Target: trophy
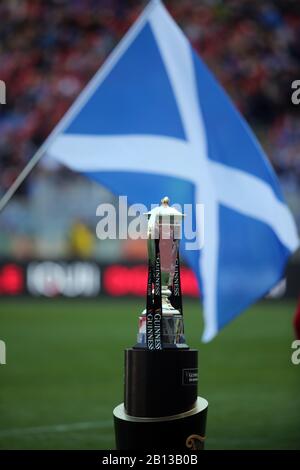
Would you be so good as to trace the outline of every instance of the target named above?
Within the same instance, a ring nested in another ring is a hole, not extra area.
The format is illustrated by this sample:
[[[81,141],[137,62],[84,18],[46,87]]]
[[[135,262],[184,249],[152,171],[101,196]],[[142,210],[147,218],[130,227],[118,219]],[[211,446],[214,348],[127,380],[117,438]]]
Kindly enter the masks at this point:
[[[137,347],[146,347],[150,350],[175,347],[180,348],[188,347],[185,343],[184,333],[180,276],[179,253],[179,243],[181,236],[181,223],[183,214],[169,206],[169,200],[166,196],[161,202],[161,206],[147,213],[148,219],[148,274],[147,297],[147,305],[139,320],[138,342]]]
[[[180,275],[179,244],[181,236],[181,228],[184,215],[169,205],[169,198],[163,197],[160,206],[145,214],[148,218],[147,246],[148,250],[148,277],[146,297],[146,308],[139,317],[138,326],[137,342],[134,347],[125,350],[125,401],[114,409],[114,415],[116,446],[118,450],[173,450],[204,449],[205,432],[208,403],[204,398],[198,397],[198,352],[187,345],[185,340]]]

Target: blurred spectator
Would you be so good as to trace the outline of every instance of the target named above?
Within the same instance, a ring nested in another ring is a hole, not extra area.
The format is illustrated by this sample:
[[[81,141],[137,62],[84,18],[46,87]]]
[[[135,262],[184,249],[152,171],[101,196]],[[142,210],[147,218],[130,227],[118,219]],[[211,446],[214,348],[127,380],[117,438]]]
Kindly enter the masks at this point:
[[[94,248],[95,241],[95,237],[94,235],[86,224],[79,220],[74,222],[71,228],[70,235],[70,251],[71,251],[70,255],[75,258],[88,258],[92,256]]]
[[[293,321],[295,333],[296,338],[299,340],[300,340],[300,299],[299,297],[298,303],[295,314],[294,315]]]

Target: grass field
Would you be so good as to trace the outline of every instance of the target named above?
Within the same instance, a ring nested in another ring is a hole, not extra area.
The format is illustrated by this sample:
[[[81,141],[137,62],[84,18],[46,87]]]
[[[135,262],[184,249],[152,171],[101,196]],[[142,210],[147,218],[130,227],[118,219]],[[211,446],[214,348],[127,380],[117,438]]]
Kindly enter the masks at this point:
[[[7,348],[7,364],[0,366],[0,449],[105,449],[114,448],[112,409],[123,400],[123,349],[135,343],[138,313],[143,309],[143,300],[95,301],[62,300],[32,301],[19,299],[0,302],[0,339],[5,340]],[[300,449],[300,367],[291,364],[291,342],[293,338],[291,319],[295,307],[294,303],[269,301],[262,303],[246,312],[209,344],[203,345],[199,340],[202,327],[197,301],[185,301],[185,321],[188,344],[199,349],[199,394],[209,399],[209,407],[206,449]]]

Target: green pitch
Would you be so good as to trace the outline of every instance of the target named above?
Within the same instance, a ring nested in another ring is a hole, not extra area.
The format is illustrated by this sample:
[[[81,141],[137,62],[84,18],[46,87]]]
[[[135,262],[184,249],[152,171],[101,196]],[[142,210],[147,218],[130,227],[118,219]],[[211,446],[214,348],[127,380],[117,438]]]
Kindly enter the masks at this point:
[[[123,401],[123,349],[135,343],[138,313],[143,309],[143,300],[99,301],[58,300],[40,301],[18,300],[0,301],[0,338],[6,342],[7,352],[7,365],[0,365],[0,449],[105,449],[114,448],[112,408]],[[300,367],[291,363],[291,344],[293,337],[291,321],[295,303],[271,301],[259,304],[240,317],[209,344],[203,345],[199,340],[202,328],[198,302],[185,301],[185,320],[187,340],[190,346],[199,347],[199,369],[200,375],[199,394],[209,399],[207,435],[207,449],[269,449],[300,448]]]

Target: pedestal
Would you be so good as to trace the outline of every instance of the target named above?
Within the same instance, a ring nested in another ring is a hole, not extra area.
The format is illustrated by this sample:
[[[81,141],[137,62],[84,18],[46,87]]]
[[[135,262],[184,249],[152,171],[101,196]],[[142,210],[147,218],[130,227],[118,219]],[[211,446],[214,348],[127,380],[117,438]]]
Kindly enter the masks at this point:
[[[114,409],[114,417],[116,444],[117,450],[142,450],[146,451],[204,449],[204,444],[208,402],[203,398],[197,397],[198,371],[197,351],[193,349],[165,349],[158,351],[130,348],[125,351],[125,401]]]
[[[185,450],[199,450],[204,448],[206,420],[208,403],[205,399],[198,397],[195,408],[187,412],[167,417],[149,418],[140,418],[131,416],[126,414],[123,402],[114,409],[114,418],[116,441],[116,448],[119,450],[142,450],[150,451]]]

